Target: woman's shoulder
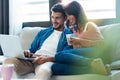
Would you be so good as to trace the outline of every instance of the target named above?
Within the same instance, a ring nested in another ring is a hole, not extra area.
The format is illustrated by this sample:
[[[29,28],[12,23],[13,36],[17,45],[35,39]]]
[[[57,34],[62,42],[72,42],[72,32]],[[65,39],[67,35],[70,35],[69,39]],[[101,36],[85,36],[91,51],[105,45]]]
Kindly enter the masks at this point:
[[[87,22],[86,25],[86,30],[97,29],[98,29],[98,26],[93,22]]]
[[[87,26],[89,27],[87,28],[98,27],[94,22],[88,22],[87,21],[86,26]]]

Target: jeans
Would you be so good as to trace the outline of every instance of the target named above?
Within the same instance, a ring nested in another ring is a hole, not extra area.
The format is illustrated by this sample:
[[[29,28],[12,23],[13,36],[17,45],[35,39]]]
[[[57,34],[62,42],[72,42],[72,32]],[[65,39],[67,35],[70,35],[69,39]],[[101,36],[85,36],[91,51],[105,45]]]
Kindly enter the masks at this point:
[[[99,56],[99,52],[97,48],[75,48],[77,49],[66,50],[55,55],[55,62],[52,66],[52,68],[51,66],[54,75],[68,75],[73,74],[71,75],[76,74],[90,73],[91,69],[89,68],[91,67],[90,64],[93,59],[98,57]]]

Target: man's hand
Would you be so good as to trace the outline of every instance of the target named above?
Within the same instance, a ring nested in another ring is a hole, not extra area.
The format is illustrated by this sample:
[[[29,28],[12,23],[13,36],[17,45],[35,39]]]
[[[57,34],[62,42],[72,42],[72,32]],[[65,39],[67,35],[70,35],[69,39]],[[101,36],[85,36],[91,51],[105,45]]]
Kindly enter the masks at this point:
[[[33,55],[33,54],[27,51],[24,51],[25,58],[26,57],[32,57]]]
[[[46,55],[37,55],[36,59],[32,61],[34,62],[32,63],[38,64],[42,64],[46,62],[53,62],[54,61],[54,57],[53,57]]]

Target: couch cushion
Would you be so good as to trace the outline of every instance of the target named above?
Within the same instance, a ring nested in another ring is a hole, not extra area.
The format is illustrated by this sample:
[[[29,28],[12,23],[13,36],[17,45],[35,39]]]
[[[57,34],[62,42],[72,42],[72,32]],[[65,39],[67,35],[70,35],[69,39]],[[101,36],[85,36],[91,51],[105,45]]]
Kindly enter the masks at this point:
[[[120,70],[112,70],[111,79],[109,80],[120,80]]]
[[[111,66],[111,69],[117,69],[115,70],[120,69],[120,60],[118,60],[113,62],[112,62],[110,66]]]
[[[23,28],[19,36],[20,36],[22,46],[23,50],[27,50],[30,46],[31,43],[35,36],[38,32],[39,31],[42,29],[45,29],[41,27],[26,27],[24,28]]]
[[[105,39],[105,47],[107,51],[106,50],[104,54],[106,54],[106,56],[104,57],[111,59],[111,61],[115,61],[120,59],[120,48],[119,50],[120,46],[120,35],[118,35],[120,31],[120,23],[116,24],[112,24],[103,26],[100,26],[101,31]]]

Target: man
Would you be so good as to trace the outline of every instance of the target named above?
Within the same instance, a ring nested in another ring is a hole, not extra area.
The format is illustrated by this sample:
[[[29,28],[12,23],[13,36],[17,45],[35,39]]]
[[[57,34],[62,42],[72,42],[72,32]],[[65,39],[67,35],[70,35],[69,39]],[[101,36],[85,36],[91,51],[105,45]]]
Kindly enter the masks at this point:
[[[64,50],[72,48],[71,46],[68,46],[66,39],[66,34],[72,33],[70,31],[70,30],[65,27],[64,26],[64,21],[66,20],[66,16],[64,10],[64,8],[62,4],[58,3],[59,4],[55,4],[51,9],[52,15],[51,13],[51,18],[53,26],[49,27],[48,29],[42,30],[39,32],[38,33],[32,43],[29,49],[29,51],[24,51],[24,55],[27,57],[34,57],[32,56],[36,57],[33,61],[20,59],[16,58],[9,58],[4,61],[4,64],[8,64],[11,63],[15,65],[15,66],[14,70],[17,75],[23,75],[31,72],[35,72],[35,77],[33,78],[43,80],[49,80],[50,77],[52,73],[51,72],[51,66],[54,62],[54,55]]]

